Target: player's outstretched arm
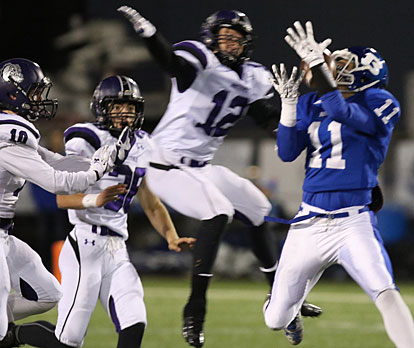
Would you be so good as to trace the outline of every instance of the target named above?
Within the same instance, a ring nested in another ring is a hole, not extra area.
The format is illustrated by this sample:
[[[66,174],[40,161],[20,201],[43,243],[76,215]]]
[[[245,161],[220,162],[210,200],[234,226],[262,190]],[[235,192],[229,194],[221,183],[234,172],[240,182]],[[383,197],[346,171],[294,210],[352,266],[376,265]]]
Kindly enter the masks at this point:
[[[156,28],[151,22],[146,19],[134,9],[128,6],[120,6],[117,11],[123,15],[130,22],[137,33],[142,39],[148,50],[153,58],[160,66],[164,70],[173,77],[176,77],[179,85],[188,87],[192,83],[196,76],[197,72],[196,68],[186,60],[176,55],[172,46]]]
[[[177,233],[168,211],[157,196],[153,194],[147,185],[144,177],[139,189],[137,196],[140,203],[144,211],[151,223],[158,233],[167,240],[169,249],[178,252],[192,248],[195,242],[195,238],[180,238]]]
[[[80,193],[71,195],[57,195],[56,199],[58,208],[63,209],[83,209],[90,208],[101,207],[110,202],[115,201],[119,199],[119,195],[125,194],[127,192],[126,185],[122,184],[118,184],[116,185],[110,186],[98,194],[84,194]]]

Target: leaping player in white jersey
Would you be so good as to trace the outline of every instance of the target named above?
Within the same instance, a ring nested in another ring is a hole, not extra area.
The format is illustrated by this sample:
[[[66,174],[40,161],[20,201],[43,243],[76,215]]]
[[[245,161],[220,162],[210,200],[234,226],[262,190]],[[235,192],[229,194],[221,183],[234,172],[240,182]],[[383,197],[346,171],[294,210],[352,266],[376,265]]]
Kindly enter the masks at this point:
[[[75,155],[89,158],[101,145],[111,145],[115,143],[123,127],[127,126],[134,131],[130,150],[125,160],[84,193],[67,196],[57,196],[58,207],[69,209],[69,220],[75,226],[66,239],[59,258],[59,265],[62,277],[62,287],[63,295],[58,306],[58,318],[55,331],[53,325],[45,321],[18,325],[14,332],[18,343],[48,348],[71,347],[81,347],[83,343],[91,316],[99,299],[110,317],[118,334],[118,348],[140,348],[147,319],[143,298],[144,294],[140,278],[128,255],[125,242],[128,238],[127,221],[127,214],[133,199],[137,197],[145,213],[156,230],[167,240],[169,249],[179,252],[184,248],[192,248],[195,238],[179,238],[166,208],[146,185],[145,174],[151,149],[149,134],[140,130],[144,117],[144,101],[136,82],[128,77],[116,75],[103,79],[96,88],[91,103],[91,110],[96,117],[96,123],[81,123],[73,125],[65,131],[65,149],[68,156]],[[111,200],[118,192],[119,196],[117,200]]]
[[[57,100],[48,98],[51,82],[43,73],[38,64],[26,59],[17,58],[0,62],[0,270],[0,348],[8,345],[8,327],[13,328],[12,321],[49,310],[57,303],[61,296],[60,286],[55,277],[45,269],[38,254],[25,243],[12,235],[14,215],[19,194],[27,180],[53,193],[68,194],[85,191],[99,179],[111,168],[116,151],[114,146],[105,146],[90,155],[85,171],[73,172],[55,170],[52,166],[58,165],[70,167],[76,164],[77,160],[66,161],[64,157],[49,151],[39,146],[40,134],[32,122],[39,118],[52,119],[55,115],[57,107]],[[9,297],[11,288],[16,291]]]
[[[161,199],[180,213],[202,221],[195,245],[191,295],[183,313],[183,336],[190,345],[200,348],[204,343],[203,325],[206,312],[206,294],[221,235],[229,222],[235,217],[251,226],[252,250],[261,263],[268,282],[272,284],[276,267],[276,252],[268,239],[264,219],[271,209],[271,204],[262,192],[249,181],[240,177],[225,167],[209,164],[227,134],[237,121],[246,114],[252,116],[257,123],[265,125],[270,121],[277,122],[279,113],[268,100],[271,96],[270,74],[264,66],[251,61],[253,31],[248,16],[232,9],[219,11],[208,17],[202,26],[201,41],[184,41],[171,46],[151,23],[130,7],[124,6],[118,9],[133,25],[154,58],[164,70],[172,76],[172,88],[170,100],[167,110],[153,133],[157,151],[152,158],[148,172],[148,184]],[[305,315],[316,316],[321,313],[320,308],[307,304],[303,308]]]
[[[303,200],[297,216],[288,222],[292,224],[283,247],[270,298],[264,306],[264,315],[267,326],[275,330],[284,329],[290,343],[297,346],[303,339],[303,325],[299,312],[301,303],[318,281],[327,267],[339,263],[373,301],[382,315],[386,332],[397,348],[414,348],[414,325],[412,315],[395,285],[391,262],[382,242],[379,232],[375,214],[382,206],[381,194],[378,188],[378,170],[386,155],[394,127],[400,116],[400,106],[394,96],[385,89],[388,81],[388,69],[385,61],[374,48],[356,46],[336,51],[328,56],[324,55],[326,46],[331,42],[330,38],[318,44],[314,39],[312,23],[306,22],[306,31],[299,22],[295,22],[285,39],[303,60],[310,84],[316,90],[298,98],[298,89],[301,78],[295,79],[296,67],[289,78],[282,64],[280,74],[275,66],[275,89],[279,92],[282,102],[282,113],[277,135],[278,154],[283,161],[291,162],[306,150],[306,173],[303,186]],[[331,61],[331,67],[324,61]]]

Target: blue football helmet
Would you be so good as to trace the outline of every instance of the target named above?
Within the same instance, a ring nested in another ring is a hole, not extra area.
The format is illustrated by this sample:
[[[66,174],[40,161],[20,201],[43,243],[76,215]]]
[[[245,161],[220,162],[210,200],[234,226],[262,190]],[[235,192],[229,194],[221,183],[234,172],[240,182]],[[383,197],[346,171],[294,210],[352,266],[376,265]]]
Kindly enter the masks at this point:
[[[115,75],[104,79],[99,83],[94,92],[92,100],[90,104],[90,108],[96,119],[98,125],[102,128],[108,130],[115,136],[122,131],[123,126],[130,126],[133,130],[138,130],[141,128],[144,118],[144,101],[137,83],[132,79],[125,76]],[[121,103],[127,103],[135,106],[135,112],[118,112],[113,109],[114,104],[119,104]],[[112,120],[113,117],[122,118],[122,128],[115,127]],[[129,118],[133,118],[133,123],[128,122]]]
[[[331,64],[334,64],[334,68],[336,71],[336,78],[338,85],[347,86],[348,89],[353,92],[358,92],[374,86],[380,88],[385,88],[387,85],[389,76],[388,72],[388,68],[383,58],[379,55],[375,49],[361,46],[356,46],[335,51],[331,55]],[[336,64],[340,61],[346,62],[344,64]]]
[[[52,84],[49,78],[45,77],[39,65],[27,59],[19,58],[15,58],[4,61],[0,63],[0,109],[5,110],[10,110],[26,118],[31,121],[35,121],[39,118],[51,119],[55,116],[57,109],[58,103],[56,99],[49,99],[49,94]]]
[[[232,68],[237,67],[250,58],[252,52],[253,38],[253,30],[249,18],[242,12],[235,10],[220,10],[209,16],[204,22],[201,27],[200,35],[203,43],[214,52],[222,64],[226,65]],[[237,56],[231,54],[227,52],[220,51],[219,46],[219,37],[218,33],[221,28],[229,28],[237,31],[243,35],[244,39],[240,43],[243,47],[243,51]]]

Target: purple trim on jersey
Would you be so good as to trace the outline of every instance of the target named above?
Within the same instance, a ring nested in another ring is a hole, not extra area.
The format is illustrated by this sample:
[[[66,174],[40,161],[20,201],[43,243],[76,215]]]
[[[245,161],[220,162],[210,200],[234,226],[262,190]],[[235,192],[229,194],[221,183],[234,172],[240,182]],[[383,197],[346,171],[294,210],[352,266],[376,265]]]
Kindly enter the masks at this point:
[[[196,58],[197,58],[200,63],[203,67],[203,69],[205,69],[207,65],[207,58],[203,51],[197,47],[197,46],[192,43],[187,41],[184,41],[173,45],[173,49],[176,50],[180,50],[185,51],[191,54]]]
[[[30,284],[25,281],[21,278],[20,279],[20,289],[23,297],[31,301],[38,301],[38,296],[36,292],[31,286]]]
[[[36,139],[38,139],[40,138],[40,134],[33,129],[31,127],[24,123],[16,120],[1,120],[0,123],[0,125],[11,124],[20,126],[27,129],[34,135]]]
[[[393,280],[393,282],[395,282],[392,268],[392,264],[388,254],[384,246],[382,238],[379,231],[376,217],[374,213],[375,212],[369,211],[370,218],[374,233],[376,240],[377,240],[381,250],[382,255],[383,255],[386,266],[387,269],[391,276]]]
[[[263,67],[263,65],[259,63],[248,61],[247,62],[246,60],[245,65],[248,65],[256,68]]]
[[[109,309],[111,318],[115,326],[117,332],[118,334],[121,330],[120,324],[116,311],[114,300],[112,296],[110,296],[109,301]]]
[[[253,227],[254,225],[250,220],[250,219],[245,216],[245,215],[240,212],[236,210],[235,213],[234,218],[237,219],[245,224],[250,227]]]
[[[99,138],[96,134],[95,132],[88,128],[84,127],[71,127],[64,132],[64,139],[65,143],[75,137],[79,137],[82,138],[87,141],[90,145],[96,149],[100,148],[101,146],[101,142]]]
[[[141,130],[137,130],[136,132],[135,130],[135,135],[139,138],[141,139],[145,137],[146,134],[150,139],[151,137],[151,135],[145,131]]]

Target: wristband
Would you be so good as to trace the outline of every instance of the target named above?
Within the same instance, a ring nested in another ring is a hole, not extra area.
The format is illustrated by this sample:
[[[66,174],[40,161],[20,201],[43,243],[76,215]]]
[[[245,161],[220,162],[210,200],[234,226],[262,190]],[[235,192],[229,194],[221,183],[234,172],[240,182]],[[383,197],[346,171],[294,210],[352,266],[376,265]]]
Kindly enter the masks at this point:
[[[98,207],[97,204],[97,199],[99,195],[100,194],[88,194],[84,196],[82,200],[82,205],[83,203],[84,208],[93,208]]]
[[[280,118],[280,122],[283,126],[288,127],[293,127],[296,125],[297,119],[296,120],[297,110],[296,112],[297,103],[292,104],[290,103],[284,103],[282,100],[281,114]]]

